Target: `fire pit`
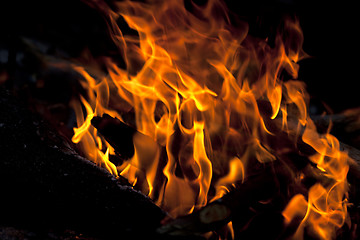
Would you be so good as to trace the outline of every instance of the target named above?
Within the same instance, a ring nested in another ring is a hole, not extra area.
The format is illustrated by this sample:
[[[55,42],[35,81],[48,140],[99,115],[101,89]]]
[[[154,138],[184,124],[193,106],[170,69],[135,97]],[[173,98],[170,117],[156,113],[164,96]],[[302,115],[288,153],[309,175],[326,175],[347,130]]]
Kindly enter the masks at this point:
[[[1,151],[4,157],[0,169],[3,193],[1,227],[5,239],[27,237],[57,239],[145,238],[170,239],[357,239],[358,198],[356,188],[360,173],[360,155],[358,150],[342,142],[332,134],[334,129],[344,141],[352,131],[353,138],[347,142],[356,147],[356,135],[359,131],[359,112],[356,108],[332,115],[318,114],[331,109],[324,104],[315,103],[304,82],[300,80],[302,63],[311,56],[303,50],[304,37],[299,18],[291,14],[282,14],[272,18],[276,24],[262,32],[251,19],[229,10],[230,3],[213,0],[203,2],[179,1],[96,1],[88,0],[78,5],[87,11],[87,16],[96,16],[99,21],[96,39],[104,39],[97,44],[88,39],[86,49],[74,44],[72,51],[61,51],[48,45],[47,41],[24,36],[18,39],[25,56],[12,47],[8,52],[8,60],[1,74],[4,87],[0,104],[3,115],[0,119]],[[14,62],[23,64],[21,70],[13,67]],[[30,63],[27,55],[37,60]],[[41,220],[31,221],[37,214]]]

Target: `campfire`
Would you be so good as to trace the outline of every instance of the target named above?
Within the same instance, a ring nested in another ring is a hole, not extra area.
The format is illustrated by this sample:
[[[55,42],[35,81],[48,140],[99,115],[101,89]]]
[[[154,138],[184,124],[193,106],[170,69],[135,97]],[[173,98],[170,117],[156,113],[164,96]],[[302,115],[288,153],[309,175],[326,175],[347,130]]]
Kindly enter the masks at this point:
[[[39,197],[31,198],[31,203],[47,218],[54,218],[47,212],[51,209],[60,216],[67,216],[66,225],[59,219],[53,222],[75,238],[91,239],[116,238],[143,238],[147,235],[159,239],[310,239],[356,238],[358,213],[352,208],[357,200],[355,187],[360,175],[358,150],[340,142],[331,132],[336,120],[327,119],[325,115],[314,119],[309,114],[309,96],[305,83],[298,79],[300,61],[310,57],[303,49],[304,37],[298,18],[290,15],[281,20],[272,36],[261,37],[251,35],[250,25],[230,11],[224,1],[212,0],[201,3],[174,0],[162,1],[107,1],[85,0],[85,4],[104,19],[106,30],[114,49],[111,56],[96,56],[87,48],[77,58],[57,59],[46,56],[45,66],[75,78],[61,116],[72,116],[74,125],[62,125],[55,130],[41,121],[25,118],[17,124],[29,132],[20,143],[25,152],[19,157],[7,154],[10,161],[24,164],[14,177],[22,190],[32,194],[25,183],[34,176],[34,183],[40,183]],[[32,114],[18,107],[18,103],[4,92],[3,109],[10,117],[1,119],[0,126],[3,135],[11,135],[11,118]],[[59,122],[32,96],[28,102],[34,111],[51,123]],[[44,152],[32,163],[24,159],[29,148],[38,149],[37,145],[44,145]],[[4,187],[11,197],[3,201],[8,205],[22,204],[13,188]],[[5,181],[15,167],[4,161],[1,180]],[[29,39],[23,39],[24,44],[41,56],[41,47]],[[17,224],[10,208],[1,224]],[[357,111],[349,110],[341,118],[357,122]],[[22,217],[20,226],[28,227],[29,217]],[[19,208],[27,215],[36,213],[26,207]],[[36,80],[38,88],[47,82]],[[55,228],[51,223],[43,229]],[[11,142],[3,145],[3,152]],[[63,239],[63,230],[57,239]]]

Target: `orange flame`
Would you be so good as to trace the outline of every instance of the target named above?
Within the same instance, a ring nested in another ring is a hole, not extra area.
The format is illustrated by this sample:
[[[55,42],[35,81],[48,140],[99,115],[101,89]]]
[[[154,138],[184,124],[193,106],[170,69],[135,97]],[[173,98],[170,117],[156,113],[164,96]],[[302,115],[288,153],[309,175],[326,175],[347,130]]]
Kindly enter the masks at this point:
[[[301,197],[295,196],[283,213],[286,219],[291,219],[294,215],[294,209],[300,212],[306,213],[295,235],[296,238],[301,238],[304,226],[310,226],[313,231],[317,234],[320,239],[331,239],[337,229],[341,227],[345,222],[347,215],[347,202],[345,197],[347,193],[347,183],[346,178],[349,167],[348,164],[349,157],[345,152],[341,152],[339,142],[334,136],[327,134],[322,136],[317,133],[312,121],[308,121],[307,127],[306,127],[302,137],[303,141],[315,149],[317,153],[309,158],[314,162],[320,170],[324,172],[328,178],[332,179],[333,183],[326,186],[319,184],[312,186],[309,192],[308,201]],[[290,206],[293,204],[297,204],[302,207]]]
[[[213,201],[221,197],[225,194],[229,192],[228,186],[227,186],[239,181],[243,182],[244,180],[245,173],[243,164],[239,158],[235,157],[236,158],[231,159],[229,163],[229,173],[218,181],[215,186],[216,190],[216,194],[214,199],[211,200]]]
[[[246,35],[248,28],[245,23],[242,29],[235,29],[231,26],[224,3],[216,0],[210,0],[203,6],[194,5],[191,13],[184,7],[183,1],[169,0],[150,3],[126,1],[114,3],[118,10],[114,11],[103,2],[99,1],[88,2],[107,16],[112,35],[126,64],[126,69],[122,69],[109,59],[103,60],[109,74],[97,81],[82,67],[74,67],[83,77],[82,84],[88,95],[73,103],[77,118],[78,126],[74,131],[73,141],[80,144],[89,159],[106,167],[112,174],[125,176],[132,185],[142,185],[141,190],[155,200],[157,204],[174,216],[185,215],[206,204],[208,199],[221,197],[232,183],[243,180],[250,160],[255,157],[261,164],[276,160],[276,156],[263,137],[273,134],[264,123],[282,117],[283,131],[289,131],[288,117],[297,118],[297,135],[301,126],[306,128],[302,136],[303,141],[315,149],[318,153],[309,159],[334,182],[328,186],[317,184],[311,188],[307,197],[300,195],[294,196],[282,214],[289,223],[296,215],[303,218],[295,236],[301,239],[304,226],[310,226],[317,235],[326,240],[344,223],[346,215],[346,194],[347,154],[340,151],[338,141],[329,134],[322,136],[317,133],[307,113],[307,96],[304,84],[297,80],[282,81],[281,72],[286,71],[296,80],[298,72],[298,61],[307,56],[302,50],[303,36],[298,21],[287,20],[284,25],[283,34],[279,34],[275,41],[275,47],[269,47],[266,40],[256,39]],[[97,132],[90,124],[92,118],[105,113],[122,120],[130,108],[134,111],[136,128],[141,134],[133,136],[135,155],[116,168],[109,160],[108,154],[114,154],[114,150]],[[130,28],[136,31],[138,36],[123,34],[116,23],[118,18],[123,18]],[[214,173],[221,175],[216,186],[216,196],[208,196],[209,190]],[[269,102],[272,114],[267,115],[260,112],[260,101]],[[219,166],[230,165],[229,173],[219,173]],[[82,105],[87,110],[84,116]]]

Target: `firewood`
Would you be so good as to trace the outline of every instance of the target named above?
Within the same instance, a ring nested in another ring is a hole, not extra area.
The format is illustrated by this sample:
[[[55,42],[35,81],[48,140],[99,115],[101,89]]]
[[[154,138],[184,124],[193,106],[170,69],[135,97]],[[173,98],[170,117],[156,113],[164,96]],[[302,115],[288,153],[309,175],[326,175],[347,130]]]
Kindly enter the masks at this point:
[[[117,155],[124,160],[132,157],[134,153],[133,139],[133,135],[137,132],[136,129],[122,122],[121,121],[106,114],[101,117],[94,117],[91,122],[91,123],[106,139],[109,143],[115,150]]]
[[[347,153],[349,157],[348,162],[349,166],[349,170],[348,177],[350,174],[350,181],[360,181],[360,150],[343,142],[339,141],[340,146],[339,150],[343,151]],[[293,133],[290,134],[290,139],[294,139],[296,147],[305,155],[309,156],[315,153],[315,150],[308,145],[302,141],[301,137],[297,136]],[[278,130],[281,129],[282,122],[281,118],[272,121],[272,123],[268,122],[268,125],[271,126],[271,129],[277,129],[275,134],[278,139],[280,134],[286,134],[282,133]],[[289,117],[288,124],[292,129],[296,129],[297,123]],[[304,129],[303,127],[300,130],[301,133]],[[311,130],[314,131],[316,130]]]
[[[246,178],[243,183],[238,183],[231,189],[229,193],[189,215],[178,218],[167,223],[159,228],[158,232],[163,235],[166,234],[170,236],[185,236],[195,234],[200,235],[209,232],[219,230],[230,221],[232,221],[236,239],[286,239],[290,238],[302,220],[296,218],[289,224],[285,226],[283,217],[281,213],[288,202],[296,193],[301,193],[306,196],[307,190],[310,186],[306,187],[296,182],[292,175],[293,171],[285,165],[279,160],[264,166],[262,170]],[[359,203],[358,192],[354,193],[350,192],[350,199],[353,204],[349,210],[351,218],[356,220],[359,216],[358,211]],[[329,179],[322,175],[320,169],[315,176],[310,175],[315,168],[308,172],[306,166],[302,171],[306,177],[314,177],[316,181],[326,185]],[[304,179],[302,181],[306,182],[308,180]]]
[[[261,222],[264,219],[273,218],[267,231],[243,231],[239,234],[242,238],[248,234],[260,234],[259,237],[266,237],[272,234],[274,238],[280,236],[284,238],[291,235],[299,223],[299,219],[294,219],[294,223],[289,224],[286,228],[282,225],[283,221],[281,212],[291,197],[297,193],[301,193],[306,195],[307,189],[315,182],[320,182],[325,186],[331,183],[332,180],[328,178],[318,169],[310,163],[306,156],[309,156],[315,153],[313,149],[302,141],[298,136],[290,136],[281,130],[281,119],[275,119],[272,123],[266,122],[266,124],[275,134],[269,136],[268,142],[278,143],[279,139],[281,142],[294,148],[294,152],[277,156],[278,160],[256,169],[259,170],[250,173],[243,183],[238,183],[232,188],[228,194],[198,210],[195,210],[193,214],[187,215],[168,222],[158,229],[158,233],[162,235],[175,236],[187,236],[195,234],[199,235],[220,229],[230,221],[235,222],[234,227],[239,230],[251,219],[256,219]],[[111,141],[112,136],[114,132],[121,132],[121,129],[130,127],[125,124],[109,116],[97,117],[95,126],[103,136]],[[349,162],[350,167],[349,174],[349,181],[353,183],[358,182],[360,175],[360,151],[345,144],[341,143],[341,149],[347,151],[350,157]],[[251,209],[265,199],[272,199],[272,204],[265,206],[255,214]],[[295,183],[292,173],[301,172],[305,175],[302,184]],[[132,134],[125,134],[131,141],[133,132]],[[296,124],[290,121],[289,124]],[[299,155],[300,151],[304,156]],[[278,146],[274,146],[275,151]],[[102,123],[101,128],[99,123]]]
[[[1,155],[0,168],[0,187],[1,191],[0,206],[0,223],[14,225],[25,226],[32,229],[68,229],[104,238],[124,237],[139,238],[145,236],[154,236],[156,228],[160,226],[160,222],[167,214],[154,204],[148,197],[126,185],[121,185],[121,181],[88,160],[80,156],[69,147],[64,140],[47,125],[25,109],[5,91],[1,90],[0,99],[0,151]]]
[[[331,129],[330,133],[337,137],[340,141],[349,145],[356,148],[360,148],[360,143],[359,139],[360,131],[360,107],[355,109],[349,109],[341,113],[330,115],[311,116],[312,119],[317,127],[318,131],[322,132],[326,132],[329,128]]]
[[[273,221],[268,223],[275,231],[270,234],[278,235],[269,238],[274,239],[279,236],[284,228],[283,221],[281,214],[282,207],[285,207],[285,195],[293,181],[289,175],[290,173],[285,165],[281,165],[280,161],[268,164],[258,173],[247,177],[243,183],[238,183],[231,189],[229,193],[218,199],[208,204],[199,210],[189,215],[181,217],[169,222],[157,230],[160,234],[167,234],[171,236],[184,236],[194,234],[201,234],[212,231],[216,231],[231,221],[240,225],[235,228],[240,229],[247,225],[249,220],[254,218],[260,214],[268,214],[274,217]],[[261,233],[263,237],[269,237],[270,232],[262,231]],[[274,222],[275,218],[279,220]]]
[[[112,147],[114,147],[116,156],[110,155],[109,161],[110,160],[116,165],[120,165],[124,161],[128,159],[133,156],[134,152],[133,137],[136,133],[137,138],[140,141],[146,142],[152,145],[157,145],[160,150],[160,158],[165,159],[167,155],[166,152],[166,148],[159,145],[153,139],[148,136],[143,134],[136,130],[133,126],[126,124],[118,119],[110,116],[106,114],[100,117],[94,117],[91,122],[91,123]],[[163,173],[163,168],[165,167],[166,161],[160,161],[157,169],[156,176],[154,182],[154,186],[152,195],[155,200],[158,198],[161,191],[161,185],[165,180],[165,176]],[[135,183],[134,188],[141,191],[141,186],[136,185]],[[115,158],[116,162],[112,160]],[[122,143],[127,142],[124,144]]]
[[[294,219],[288,226],[284,227],[281,212],[290,198],[297,193],[301,193],[306,196],[307,189],[313,184],[311,184],[306,188],[294,182],[293,176],[288,176],[291,172],[296,171],[296,167],[289,172],[285,169],[290,166],[280,164],[281,162],[290,163],[290,161],[302,161],[305,163],[300,170],[305,176],[303,180],[304,184],[309,181],[308,179],[313,179],[310,183],[315,181],[321,183],[325,186],[333,180],[326,177],[321,171],[310,164],[306,157],[302,157],[297,155],[292,155],[289,161],[285,160],[286,156],[282,156],[274,162],[276,173],[269,171],[260,171],[245,179],[243,184],[238,184],[227,194],[190,215],[179,218],[158,229],[159,233],[179,236],[186,235],[192,233],[201,234],[219,229],[230,221],[233,221],[233,227],[237,233],[236,239],[245,239],[252,238],[259,239],[263,238],[278,239],[278,238],[285,239],[291,236],[302,219]],[[349,210],[356,217],[350,216],[355,219],[358,215],[356,212],[360,202],[359,194],[354,187],[359,181],[360,171],[360,151],[345,144],[341,143],[341,149],[347,151],[350,157],[349,162],[350,168],[348,178],[349,182],[353,184],[350,190],[350,200],[352,204]],[[273,205],[269,205],[255,214],[249,209],[260,202],[268,193],[279,193],[281,188],[293,193],[288,195],[284,194],[277,195],[275,194],[271,197]],[[261,225],[268,226],[265,230],[251,229],[242,230],[246,224],[248,228],[258,223],[248,224],[248,220],[258,217],[259,221],[264,221],[269,218],[273,219]],[[305,143],[298,142],[298,148],[306,148]],[[274,182],[275,178],[279,179],[277,186]],[[274,204],[277,208],[273,209]]]
[[[167,223],[159,228],[158,232],[163,235],[166,234],[170,236],[185,236],[193,234],[200,235],[209,232],[219,230],[230,221],[232,221],[235,232],[236,239],[288,239],[295,231],[301,220],[296,218],[289,224],[285,227],[283,217],[281,213],[288,202],[296,193],[301,193],[305,196],[308,189],[295,181],[288,166],[284,165],[278,160],[269,164],[260,171],[246,178],[243,183],[236,183],[229,193],[189,215],[178,218]],[[322,177],[319,169],[318,175],[314,176],[317,181],[328,181],[327,177]],[[303,169],[305,176],[309,174]],[[357,209],[358,204],[353,208]],[[302,180],[306,183],[306,178]],[[259,225],[259,221],[263,223]]]
[[[261,201],[272,201],[276,202],[284,197],[289,187],[292,182],[293,176],[289,176],[290,172],[289,167],[278,161],[274,163],[270,163],[265,166],[261,164],[257,167],[258,171],[253,173],[247,177],[243,183],[239,183],[227,194],[221,198],[207,205],[203,208],[190,215],[178,218],[164,225],[157,230],[159,235],[171,237],[187,237],[196,235],[199,236],[204,233],[220,229],[232,219],[240,218],[248,220],[254,217],[254,213],[249,209],[258,207],[257,204]],[[109,143],[113,143],[116,138],[116,134],[122,136],[132,142],[133,131],[127,130],[131,127],[118,120],[107,115],[95,118],[92,123]],[[280,219],[279,221],[282,228],[282,221],[281,210],[280,206],[285,207],[284,203],[274,209],[274,204],[267,205],[273,210],[267,212]],[[122,144],[113,144],[116,151],[121,154],[121,149],[117,147]],[[280,193],[279,188],[286,192]]]

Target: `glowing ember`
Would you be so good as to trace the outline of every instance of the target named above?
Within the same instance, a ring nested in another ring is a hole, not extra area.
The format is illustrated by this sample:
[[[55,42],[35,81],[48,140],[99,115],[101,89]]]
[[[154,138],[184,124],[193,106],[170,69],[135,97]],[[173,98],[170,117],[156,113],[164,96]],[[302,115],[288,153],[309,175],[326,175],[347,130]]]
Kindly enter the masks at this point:
[[[73,141],[80,144],[89,159],[103,166],[116,176],[121,175],[127,178],[131,184],[136,185],[159,205],[174,217],[188,214],[225,194],[232,183],[244,180],[253,158],[264,164],[277,160],[278,151],[271,148],[265,137],[273,135],[266,123],[281,119],[283,132],[293,136],[302,136],[302,140],[318,153],[309,158],[331,181],[326,187],[318,183],[312,186],[307,196],[299,194],[292,198],[283,213],[288,224],[296,217],[301,217],[302,221],[294,236],[302,239],[305,226],[311,229],[312,233],[322,239],[329,239],[344,223],[347,215],[346,208],[348,157],[346,153],[340,151],[338,142],[331,134],[319,135],[307,113],[307,96],[304,83],[294,80],[282,81],[282,72],[286,72],[296,80],[299,67],[297,62],[307,56],[302,50],[303,35],[298,22],[288,18],[275,40],[275,47],[270,47],[265,40],[253,38],[247,35],[248,28],[245,23],[241,29],[234,29],[231,25],[223,2],[211,0],[204,6],[194,5],[192,13],[186,10],[182,1],[169,0],[146,3],[126,1],[114,3],[118,10],[114,11],[104,3],[95,1],[89,4],[101,10],[108,17],[110,30],[126,64],[126,68],[122,69],[109,59],[103,60],[109,74],[98,79],[91,77],[90,71],[78,66],[73,68],[83,76],[82,85],[88,94],[73,102],[79,128],[74,129]],[[133,136],[135,155],[118,167],[109,161],[109,154],[114,154],[114,150],[89,123],[94,116],[101,116],[106,113],[123,121],[131,109],[135,115],[135,127],[141,134]],[[124,35],[116,23],[118,18],[123,18],[131,29],[135,30],[138,35]],[[263,114],[260,109],[262,101],[268,103],[272,114]],[[217,193],[211,196],[208,191],[213,183]],[[212,183],[215,173],[218,181]],[[86,115],[81,109],[86,108]]]

